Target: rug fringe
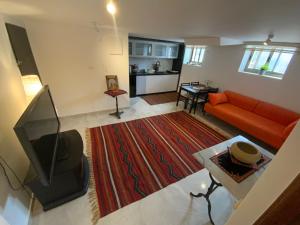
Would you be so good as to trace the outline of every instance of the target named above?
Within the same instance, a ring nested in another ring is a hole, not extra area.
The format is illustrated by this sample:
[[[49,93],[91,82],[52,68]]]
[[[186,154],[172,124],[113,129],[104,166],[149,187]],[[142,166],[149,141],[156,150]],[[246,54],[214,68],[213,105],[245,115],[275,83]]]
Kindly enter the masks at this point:
[[[88,197],[92,213],[92,217],[91,220],[93,225],[97,225],[96,224],[100,218],[101,217],[99,208],[98,203],[96,188],[94,176],[92,154],[91,140],[90,131],[88,127],[85,132],[86,140],[86,149],[87,157],[89,164],[90,173],[89,182],[89,190]]]

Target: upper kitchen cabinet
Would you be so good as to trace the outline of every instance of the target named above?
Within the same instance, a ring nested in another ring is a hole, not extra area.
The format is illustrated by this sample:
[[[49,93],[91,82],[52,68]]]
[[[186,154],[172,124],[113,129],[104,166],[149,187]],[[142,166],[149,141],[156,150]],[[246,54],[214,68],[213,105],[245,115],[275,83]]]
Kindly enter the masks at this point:
[[[163,43],[158,43],[154,44],[154,57],[161,58],[168,58],[167,51],[167,45]]]
[[[169,45],[167,48],[167,57],[170,58],[177,58],[178,56],[179,45],[175,44],[177,45]]]
[[[132,41],[129,41],[128,49],[129,48],[128,50],[129,52],[129,56],[132,56],[133,54],[133,45]]]
[[[134,43],[134,56],[151,57],[152,55],[152,50],[153,46],[152,43],[150,43],[137,41],[135,42]]]
[[[179,56],[178,55],[179,44],[175,43],[159,41],[144,40],[134,39],[129,39],[129,56],[133,57],[137,57],[158,58],[175,59]]]
[[[160,58],[164,58],[173,59],[178,57],[178,48],[179,48],[178,44],[159,43],[158,43],[155,43],[154,46],[154,57]]]

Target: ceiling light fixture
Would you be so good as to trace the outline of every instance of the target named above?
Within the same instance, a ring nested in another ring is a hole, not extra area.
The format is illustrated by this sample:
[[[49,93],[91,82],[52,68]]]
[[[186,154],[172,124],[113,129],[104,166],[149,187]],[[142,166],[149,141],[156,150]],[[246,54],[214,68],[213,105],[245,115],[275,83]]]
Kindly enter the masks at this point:
[[[115,15],[117,11],[117,9],[116,2],[113,0],[109,0],[106,5],[106,8],[108,12],[112,15]]]
[[[266,40],[263,44],[266,46],[270,45],[272,41],[271,39],[274,38],[274,34],[269,34],[267,39]]]

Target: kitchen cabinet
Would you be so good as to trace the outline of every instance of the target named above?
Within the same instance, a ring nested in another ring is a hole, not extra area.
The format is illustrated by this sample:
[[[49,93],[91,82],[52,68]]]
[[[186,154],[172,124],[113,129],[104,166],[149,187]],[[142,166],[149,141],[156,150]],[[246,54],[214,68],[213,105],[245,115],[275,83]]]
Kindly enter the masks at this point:
[[[167,55],[167,45],[163,44],[155,44],[154,47],[154,56],[158,58],[168,58]]]
[[[165,92],[172,91],[176,91],[179,76],[180,75],[176,74],[169,75],[157,75],[137,76],[136,79],[136,95],[150,94],[155,93]]]
[[[129,54],[129,56],[132,56],[133,54],[133,44],[130,40],[129,43],[129,47],[128,45],[129,50],[128,48]]]
[[[134,45],[135,43],[135,48],[134,48],[135,50],[134,55],[137,56],[143,56],[148,57],[152,56],[152,43],[142,42],[135,42]]]
[[[169,45],[167,48],[167,57],[170,58],[174,58],[174,59],[178,57],[178,55],[179,45]]]
[[[129,39],[129,56],[134,57],[158,58],[175,59],[178,57],[179,44],[167,42],[163,42],[142,40]]]
[[[163,58],[174,59],[178,57],[178,53],[179,45],[177,44],[161,43],[157,43],[155,44],[154,45],[154,57],[159,58]]]

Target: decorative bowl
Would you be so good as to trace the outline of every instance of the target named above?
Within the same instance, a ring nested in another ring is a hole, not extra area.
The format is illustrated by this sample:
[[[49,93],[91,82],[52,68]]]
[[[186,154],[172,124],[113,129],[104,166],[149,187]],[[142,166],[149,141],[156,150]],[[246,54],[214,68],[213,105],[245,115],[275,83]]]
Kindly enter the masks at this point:
[[[261,158],[261,154],[259,150],[251,144],[246,142],[239,141],[232,144],[229,150],[231,155],[240,162],[248,164],[256,164]]]

